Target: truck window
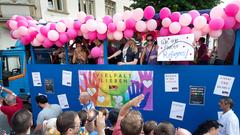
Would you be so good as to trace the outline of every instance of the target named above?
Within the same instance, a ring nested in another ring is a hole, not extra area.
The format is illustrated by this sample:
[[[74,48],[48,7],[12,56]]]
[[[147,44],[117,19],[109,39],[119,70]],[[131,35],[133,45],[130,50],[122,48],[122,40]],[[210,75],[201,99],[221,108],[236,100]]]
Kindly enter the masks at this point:
[[[3,76],[6,77],[16,76],[17,75],[22,74],[20,61],[20,57],[18,56],[4,56],[2,57],[3,65]]]

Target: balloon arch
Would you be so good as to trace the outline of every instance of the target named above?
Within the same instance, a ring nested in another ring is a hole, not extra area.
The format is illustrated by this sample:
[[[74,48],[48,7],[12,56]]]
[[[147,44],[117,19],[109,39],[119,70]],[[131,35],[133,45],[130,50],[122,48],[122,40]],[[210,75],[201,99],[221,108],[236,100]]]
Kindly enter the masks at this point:
[[[157,31],[159,36],[164,36],[184,34],[194,33],[196,41],[202,36],[209,34],[213,38],[218,38],[222,34],[222,30],[233,29],[240,29],[240,0],[235,0],[223,8],[219,6],[217,6],[210,10],[209,14],[205,13],[201,15],[196,9],[185,13],[173,12],[167,7],[162,8],[157,14],[159,15],[159,19],[154,18],[156,11],[152,6],[148,6],[144,9],[138,8],[132,11],[126,11],[122,13],[117,13],[112,17],[108,15],[104,16],[101,21],[97,20],[96,21],[92,15],[87,15],[83,12],[78,12],[76,20],[66,19],[59,20],[59,22],[47,22],[42,19],[38,21],[34,20],[29,16],[26,17],[17,15],[12,16],[10,20],[8,20],[6,24],[10,31],[12,38],[20,40],[24,45],[41,46],[49,48],[55,44],[56,46],[61,47],[66,43],[74,39],[78,36],[82,36],[86,39],[93,40],[98,39],[102,40],[106,39],[113,40],[120,40],[124,37],[129,38],[133,37],[134,32],[147,33],[145,32]]]

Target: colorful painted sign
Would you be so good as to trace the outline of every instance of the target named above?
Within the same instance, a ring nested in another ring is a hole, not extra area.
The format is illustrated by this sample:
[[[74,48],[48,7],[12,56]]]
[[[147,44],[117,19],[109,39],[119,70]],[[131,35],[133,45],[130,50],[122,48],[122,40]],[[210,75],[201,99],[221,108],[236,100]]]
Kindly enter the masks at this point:
[[[96,106],[105,107],[120,107],[131,99],[137,96],[137,95],[144,94],[145,98],[140,105],[140,108],[144,110],[153,110],[153,71],[111,71],[91,70],[80,70],[78,71],[79,79],[80,93],[84,91],[88,92],[90,95],[92,100]]]

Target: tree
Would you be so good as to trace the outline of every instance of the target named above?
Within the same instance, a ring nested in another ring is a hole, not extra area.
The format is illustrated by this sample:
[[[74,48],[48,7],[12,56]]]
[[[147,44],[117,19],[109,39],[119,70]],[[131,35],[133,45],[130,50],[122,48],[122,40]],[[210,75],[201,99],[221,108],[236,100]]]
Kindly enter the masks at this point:
[[[135,9],[136,8],[140,8],[144,9],[147,6],[153,6],[155,8],[156,12],[159,12],[161,8],[166,7],[170,8],[172,12],[173,11],[187,11],[195,9],[197,10],[206,9],[210,9],[219,4],[223,1],[220,0],[131,0],[135,3],[131,4],[131,7]]]

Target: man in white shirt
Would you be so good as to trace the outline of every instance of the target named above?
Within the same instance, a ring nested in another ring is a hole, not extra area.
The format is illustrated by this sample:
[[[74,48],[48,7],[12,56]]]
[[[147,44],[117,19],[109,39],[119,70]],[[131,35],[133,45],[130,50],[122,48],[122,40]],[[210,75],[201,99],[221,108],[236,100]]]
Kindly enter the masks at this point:
[[[219,128],[219,135],[240,135],[239,130],[239,122],[238,118],[235,113],[234,113],[232,109],[233,105],[233,100],[231,98],[227,97],[223,97],[223,99],[222,97],[219,103],[220,108],[223,110],[223,114],[220,116],[219,123],[220,123],[224,126]]]

